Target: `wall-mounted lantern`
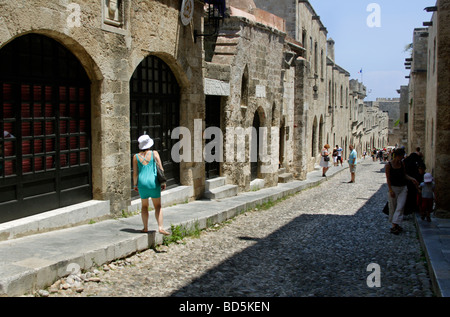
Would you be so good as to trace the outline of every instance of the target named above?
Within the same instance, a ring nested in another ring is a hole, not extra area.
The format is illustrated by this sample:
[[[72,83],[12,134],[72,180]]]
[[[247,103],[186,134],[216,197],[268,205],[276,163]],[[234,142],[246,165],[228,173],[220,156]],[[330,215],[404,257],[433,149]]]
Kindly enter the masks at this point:
[[[196,42],[197,37],[202,37],[200,36],[206,37],[213,36],[217,35],[219,30],[220,24],[224,20],[225,16],[226,6],[226,0],[205,0],[205,11],[204,24],[204,28],[212,29],[211,33],[206,33],[202,34],[195,30],[194,31],[194,41]]]

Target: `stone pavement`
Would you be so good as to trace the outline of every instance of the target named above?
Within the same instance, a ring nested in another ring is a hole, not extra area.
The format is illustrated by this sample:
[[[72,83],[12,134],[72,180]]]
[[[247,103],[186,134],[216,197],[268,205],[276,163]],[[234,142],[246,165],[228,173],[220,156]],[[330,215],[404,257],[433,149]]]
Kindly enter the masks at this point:
[[[434,291],[439,297],[450,297],[450,219],[442,219],[431,216],[432,221],[431,223],[421,220],[419,215],[416,215],[416,220],[419,230],[418,230],[422,247],[426,255],[430,273],[433,285]]]
[[[98,223],[69,228],[0,242],[0,296],[16,296],[47,287],[56,281],[72,272],[90,269],[150,248],[162,242],[162,236],[153,232],[144,235],[138,231],[142,227],[140,216],[102,221]],[[313,187],[325,181],[347,168],[344,164],[344,167],[332,167],[328,173],[329,178],[322,178],[320,169],[309,173],[306,180],[280,184],[276,187],[241,194],[235,197],[214,201],[201,200],[164,208],[164,222],[167,227],[179,225],[193,226],[202,229],[224,221],[264,203]],[[432,223],[426,223],[418,219],[421,240],[426,249],[425,252],[429,260],[436,295],[449,296],[449,259],[450,223],[432,217]],[[150,216],[150,228],[156,228],[156,221]]]

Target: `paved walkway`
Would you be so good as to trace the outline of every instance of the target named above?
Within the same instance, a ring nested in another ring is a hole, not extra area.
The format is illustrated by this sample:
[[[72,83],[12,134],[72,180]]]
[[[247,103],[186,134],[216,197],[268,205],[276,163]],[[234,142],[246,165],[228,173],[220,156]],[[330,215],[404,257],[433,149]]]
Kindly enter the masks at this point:
[[[106,221],[0,242],[0,296],[16,296],[46,287],[71,272],[86,270],[147,249],[162,242],[162,236],[153,232],[145,234],[138,232],[142,225],[140,215],[132,217]],[[241,194],[235,197],[216,201],[196,201],[167,208],[164,208],[164,222],[167,226],[171,224],[176,225],[196,226],[201,229],[226,220],[262,204],[315,186],[329,179],[348,168],[344,167],[330,168],[327,179],[322,177],[319,170],[309,173],[306,180],[280,184],[276,187]],[[419,223],[421,241],[426,248],[425,252],[429,261],[435,292],[439,296],[450,296],[450,222],[433,218],[431,223],[423,222],[420,218],[415,220]],[[150,228],[156,228],[156,221],[150,217]]]
[[[416,219],[419,230],[420,240],[428,261],[429,269],[433,284],[434,290],[437,296],[444,297],[450,297],[450,219],[441,219],[433,217],[431,223],[421,220],[417,214]]]

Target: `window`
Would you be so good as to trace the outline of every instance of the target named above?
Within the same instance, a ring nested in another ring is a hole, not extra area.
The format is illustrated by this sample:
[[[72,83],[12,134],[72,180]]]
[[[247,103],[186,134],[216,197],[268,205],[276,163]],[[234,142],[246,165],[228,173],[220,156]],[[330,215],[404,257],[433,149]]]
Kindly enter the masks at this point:
[[[322,48],[321,53],[321,77],[323,80],[324,76],[324,53]]]
[[[244,71],[242,76],[241,87],[241,107],[247,107],[248,105],[249,91],[249,81],[248,66],[245,66]]]
[[[314,47],[314,70],[315,74],[318,74],[318,49],[317,42],[315,42]]]

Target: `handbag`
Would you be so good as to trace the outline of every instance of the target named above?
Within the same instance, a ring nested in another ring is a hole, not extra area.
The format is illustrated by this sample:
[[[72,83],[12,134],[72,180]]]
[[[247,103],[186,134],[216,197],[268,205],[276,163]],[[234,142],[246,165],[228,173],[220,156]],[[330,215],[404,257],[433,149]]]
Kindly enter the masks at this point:
[[[156,165],[157,173],[157,178],[160,184],[162,184],[166,183],[166,178],[163,171],[159,166],[158,164],[154,164]]]
[[[323,156],[324,158],[325,163],[326,162],[330,161],[330,160],[329,156]]]

